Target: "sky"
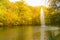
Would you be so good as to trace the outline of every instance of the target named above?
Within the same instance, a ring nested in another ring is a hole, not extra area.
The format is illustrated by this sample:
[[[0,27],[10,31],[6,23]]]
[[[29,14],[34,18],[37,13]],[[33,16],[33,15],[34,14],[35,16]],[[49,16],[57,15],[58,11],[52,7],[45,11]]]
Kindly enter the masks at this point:
[[[50,0],[23,0],[25,4],[29,5],[30,6],[36,7],[37,6],[44,6],[49,7],[49,2],[48,1]],[[14,3],[22,0],[9,0],[9,1]],[[58,7],[60,6],[60,2],[56,1],[57,8]]]

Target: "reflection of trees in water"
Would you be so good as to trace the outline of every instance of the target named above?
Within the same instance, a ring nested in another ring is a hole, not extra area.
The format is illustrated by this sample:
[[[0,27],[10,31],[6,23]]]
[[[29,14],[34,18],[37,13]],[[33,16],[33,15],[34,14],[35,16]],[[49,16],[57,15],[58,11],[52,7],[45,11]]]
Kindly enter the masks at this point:
[[[0,36],[1,36],[0,38],[2,37],[5,40],[6,39],[10,40],[10,39],[13,40],[14,39],[14,40],[31,40],[32,39],[32,40],[40,40],[40,26],[14,26],[10,28],[5,28],[5,29],[2,29],[0,28]],[[50,39],[50,40],[59,40],[60,39],[60,30],[51,30],[49,31],[47,30],[47,33],[45,31],[46,35],[43,36],[47,36],[48,40]],[[11,38],[9,39],[9,38]],[[0,39],[0,40],[2,40]]]
[[[33,37],[32,33],[33,35],[32,31],[33,31],[31,26],[25,27],[27,26],[23,27],[23,26],[18,29],[21,30],[17,33],[20,34],[18,36],[18,40],[29,40],[33,39]]]
[[[60,40],[59,37],[60,39],[60,30],[56,30],[58,31],[54,30],[56,31],[51,30],[53,31],[48,31],[47,33],[48,35],[47,36],[48,40]]]

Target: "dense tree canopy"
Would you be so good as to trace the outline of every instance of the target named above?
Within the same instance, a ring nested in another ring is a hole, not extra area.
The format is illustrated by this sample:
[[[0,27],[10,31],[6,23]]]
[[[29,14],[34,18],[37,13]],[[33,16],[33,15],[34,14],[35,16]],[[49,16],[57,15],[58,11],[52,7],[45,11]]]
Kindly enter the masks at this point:
[[[40,23],[39,14],[39,7],[36,7],[34,8],[27,5],[22,2],[18,2],[14,3],[10,2],[7,0],[1,0],[0,3],[0,25],[32,25],[33,24],[34,26],[35,23],[38,24]]]
[[[7,0],[1,0],[0,3],[0,25],[10,25],[8,24],[13,25],[40,25],[40,7],[33,7],[29,6],[26,4],[23,3],[25,2],[18,2],[14,3],[10,2]],[[45,16],[45,22],[46,24],[55,25],[55,24],[58,25],[60,24],[59,21],[60,23],[59,19],[60,21],[60,0],[49,0],[50,4],[48,8],[44,7],[43,6],[45,15],[44,18]]]
[[[45,15],[48,15],[44,18],[46,18],[46,24],[52,25],[55,26],[60,26],[59,23],[60,25],[60,0],[51,0],[50,5],[50,6],[47,10],[47,14]],[[47,16],[48,16],[48,17],[47,18]]]

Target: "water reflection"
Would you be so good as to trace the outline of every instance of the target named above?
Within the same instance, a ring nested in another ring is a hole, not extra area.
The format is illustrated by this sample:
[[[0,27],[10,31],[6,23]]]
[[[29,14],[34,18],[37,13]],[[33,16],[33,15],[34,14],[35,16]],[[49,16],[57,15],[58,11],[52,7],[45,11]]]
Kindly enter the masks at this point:
[[[9,27],[3,28],[1,26],[0,31],[0,40],[33,40],[34,38],[38,38],[39,40],[40,36],[40,30],[39,32],[40,27],[36,27],[28,26],[14,26],[13,28]]]
[[[0,31],[0,40],[40,40],[40,26],[14,26],[10,27],[11,26],[3,28],[1,26]],[[47,34],[50,35],[50,34],[46,33],[49,32],[47,31],[45,32],[46,34],[44,35],[46,38]],[[55,31],[57,30],[54,31],[56,35],[56,33]],[[49,31],[53,31],[51,30],[50,30]],[[53,32],[51,32],[51,33],[52,33]],[[57,33],[58,33],[58,32],[57,31]],[[53,36],[54,36],[54,35],[53,34]]]
[[[47,36],[46,34],[47,38],[48,36],[47,40],[60,40],[60,29],[58,30],[53,30],[49,31],[51,30],[46,31]]]

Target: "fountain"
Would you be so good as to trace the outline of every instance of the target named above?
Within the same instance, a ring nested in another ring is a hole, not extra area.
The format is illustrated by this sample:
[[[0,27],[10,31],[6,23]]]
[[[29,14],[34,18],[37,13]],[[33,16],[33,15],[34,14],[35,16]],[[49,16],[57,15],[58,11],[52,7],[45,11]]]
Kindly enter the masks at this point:
[[[40,13],[40,17],[41,23],[41,27],[45,27],[45,22],[44,19],[45,21],[44,17],[44,13],[43,8],[41,8]]]
[[[44,34],[45,30],[44,32],[45,28],[44,29],[45,25],[44,16],[44,12],[42,7],[40,13],[40,14],[41,26],[41,31],[40,29],[41,35],[41,39],[39,40],[44,40]]]

